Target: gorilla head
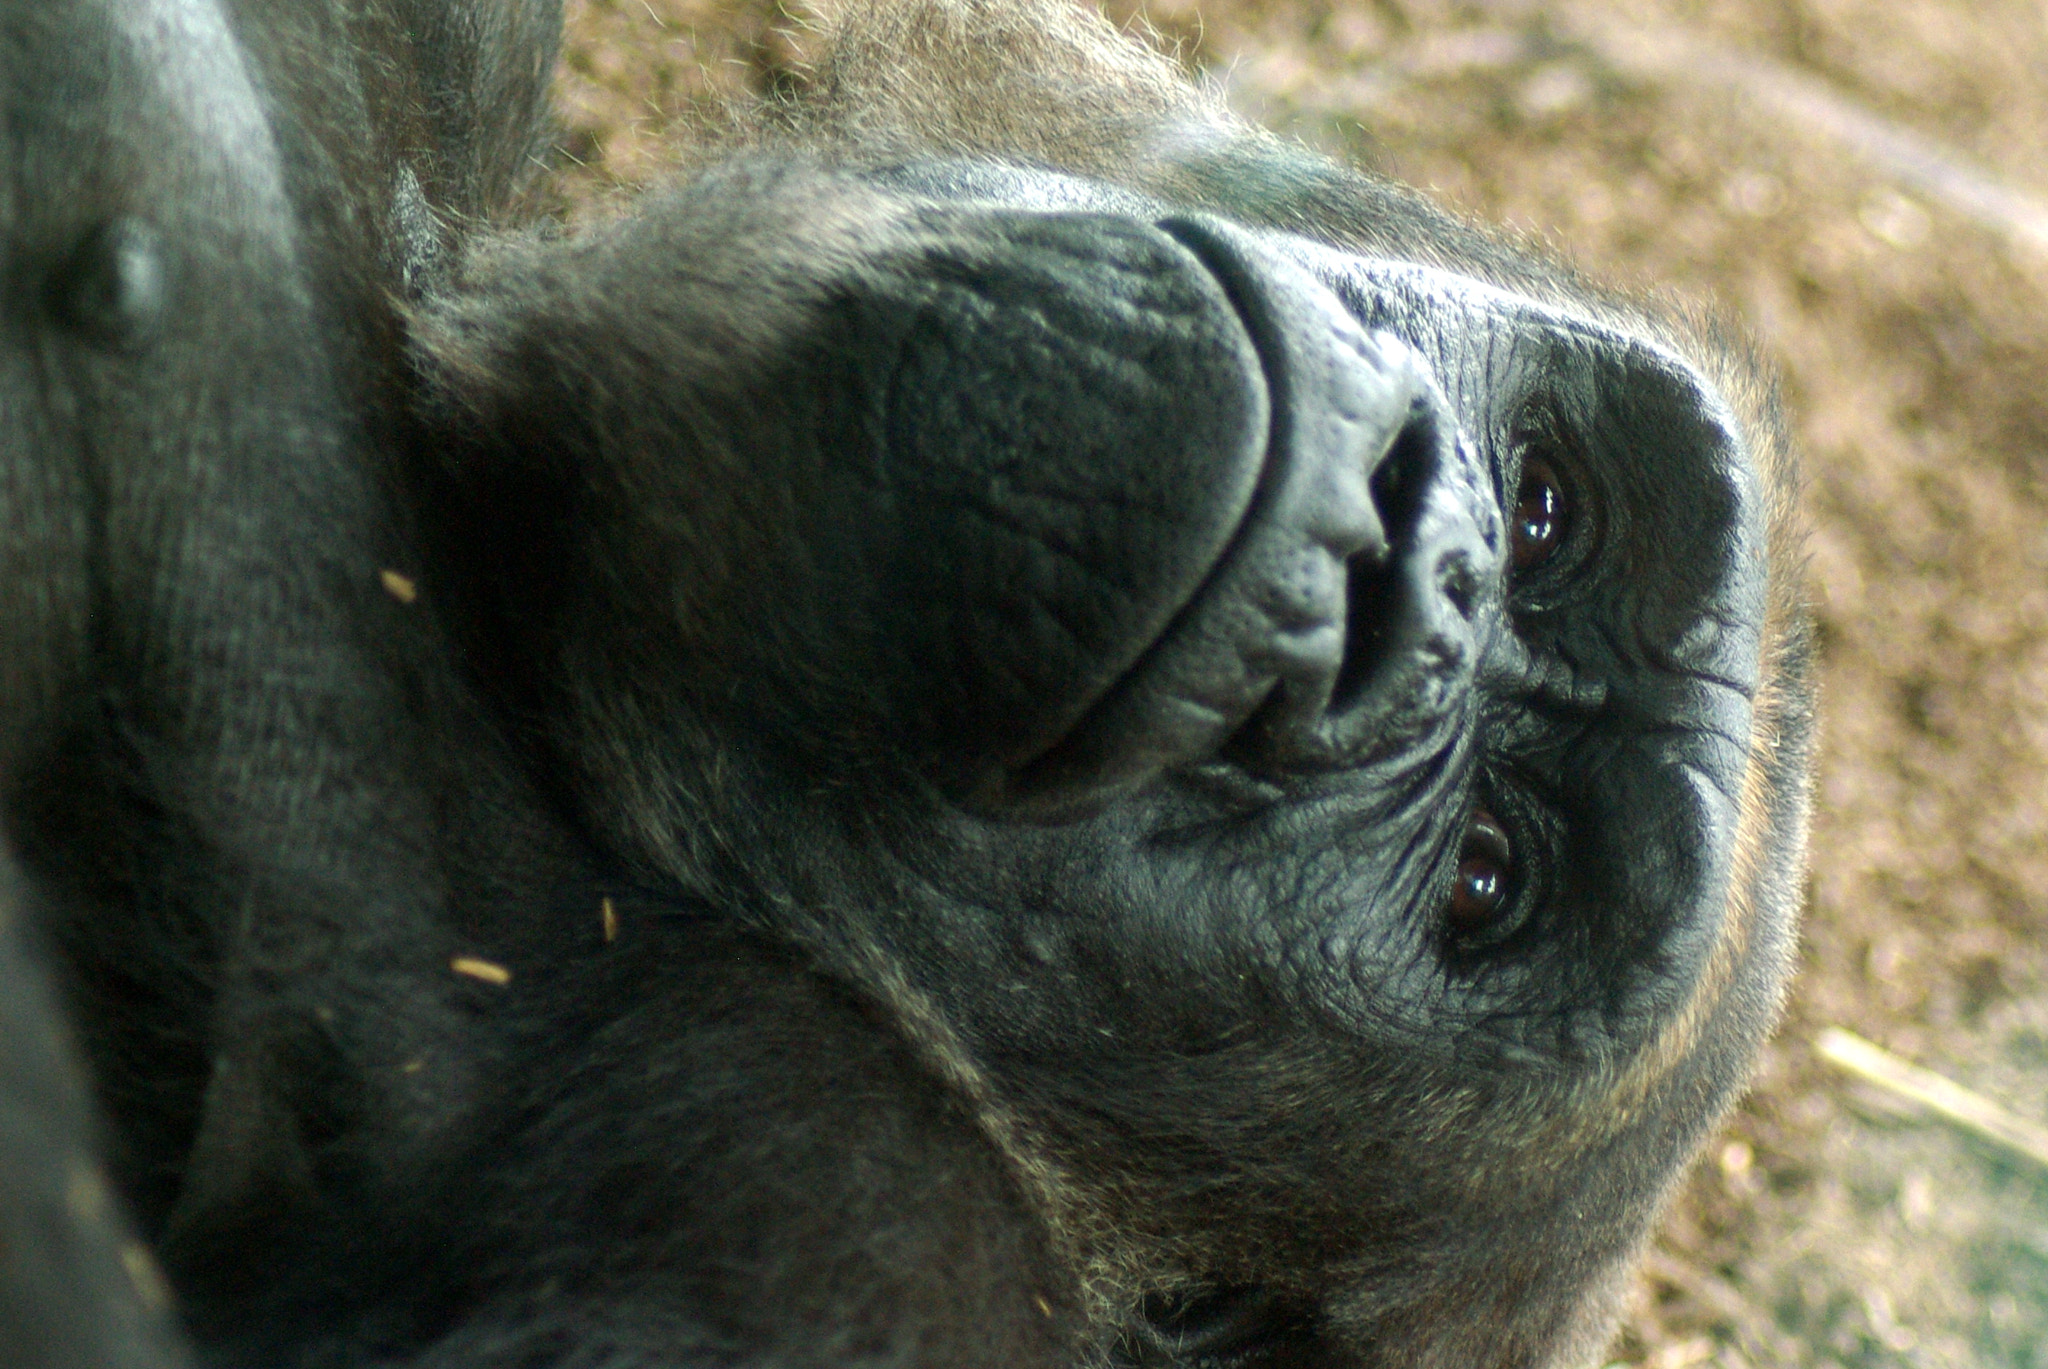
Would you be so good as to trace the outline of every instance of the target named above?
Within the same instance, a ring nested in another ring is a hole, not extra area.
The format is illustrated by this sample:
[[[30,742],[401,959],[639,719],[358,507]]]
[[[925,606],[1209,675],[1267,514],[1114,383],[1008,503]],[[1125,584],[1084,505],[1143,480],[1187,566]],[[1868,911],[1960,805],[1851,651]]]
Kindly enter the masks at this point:
[[[1141,114],[1128,143],[1057,128],[1016,149],[954,123],[989,49],[979,8],[907,5],[852,25],[789,146],[755,147],[580,239],[489,254],[419,330],[456,424],[481,437],[454,480],[477,622],[604,845],[857,983],[963,1097],[1023,1185],[1092,1315],[1124,1325],[1124,1352],[1148,1363],[1536,1364],[1592,1348],[1600,1310],[1667,1182],[1735,1087],[1778,999],[1801,855],[1808,700],[1780,433],[1749,378],[1701,334],[1506,253],[1409,196],[1232,127],[1193,97]],[[1072,90],[1081,104],[1132,111],[1149,62],[1055,11],[997,85]],[[906,75],[893,23],[950,39]]]
[[[894,0],[829,17],[810,86],[684,178],[581,232],[444,228],[505,142],[475,131],[518,101],[457,113],[429,177],[399,153],[375,193],[388,239],[346,259],[403,304],[409,374],[337,321],[323,372],[407,404],[297,510],[274,491],[230,539],[260,587],[322,508],[345,519],[316,544],[399,568],[374,608],[314,588],[286,634],[350,650],[334,710],[282,732],[136,740],[125,699],[48,743],[56,791],[16,824],[42,901],[114,900],[132,928],[157,901],[205,928],[205,972],[152,990],[164,1014],[204,1004],[216,1062],[169,1104],[114,1085],[150,1064],[140,1028],[92,1028],[108,953],[54,912],[117,1140],[149,1159],[116,1166],[213,1352],[264,1363],[1565,1366],[1595,1352],[1660,1196],[1739,1086],[1779,1002],[1803,857],[1811,692],[1782,432],[1752,371],[1706,330],[1583,285],[1390,186],[1240,126],[1154,58],[1058,1]],[[268,888],[248,816],[133,773],[136,755],[226,759],[357,865],[331,877],[345,896],[248,931],[247,891]],[[78,854],[78,812],[130,822],[155,822],[117,879]],[[367,724],[408,747],[332,784],[292,764],[359,750]],[[196,630],[113,583],[114,604],[197,653]],[[233,702],[253,681],[207,658],[178,687]],[[116,651],[95,668],[145,698],[169,688]],[[230,626],[256,599],[218,588]]]

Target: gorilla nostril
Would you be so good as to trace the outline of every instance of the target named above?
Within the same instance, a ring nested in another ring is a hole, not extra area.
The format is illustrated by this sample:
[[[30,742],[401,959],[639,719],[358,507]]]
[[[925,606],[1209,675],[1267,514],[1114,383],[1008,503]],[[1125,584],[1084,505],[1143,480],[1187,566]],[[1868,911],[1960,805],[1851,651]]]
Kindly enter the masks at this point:
[[[1435,574],[1438,588],[1455,609],[1460,617],[1471,621],[1478,590],[1478,578],[1468,555],[1462,551],[1454,550],[1445,553],[1438,561]]]
[[[1387,634],[1388,601],[1392,592],[1392,570],[1385,563],[1355,556],[1348,565],[1346,627],[1342,656],[1329,699],[1331,712],[1341,712],[1362,693],[1376,665],[1384,657]]]
[[[1381,460],[1370,481],[1371,497],[1389,538],[1397,543],[1411,532],[1419,516],[1424,492],[1441,466],[1442,418],[1427,401],[1419,401]]]
[[[1361,694],[1386,650],[1389,618],[1395,607],[1396,558],[1412,544],[1425,493],[1440,468],[1441,422],[1436,412],[1425,403],[1418,403],[1371,477],[1370,493],[1392,551],[1352,556],[1347,565],[1346,627],[1343,654],[1329,699],[1332,712],[1341,711]]]

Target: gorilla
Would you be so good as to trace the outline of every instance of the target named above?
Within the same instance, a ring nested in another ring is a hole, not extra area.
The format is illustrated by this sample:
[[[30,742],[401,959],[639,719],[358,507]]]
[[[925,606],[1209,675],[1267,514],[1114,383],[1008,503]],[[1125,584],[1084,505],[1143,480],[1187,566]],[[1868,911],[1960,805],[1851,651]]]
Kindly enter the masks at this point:
[[[1791,456],[1761,373],[1711,322],[1601,290],[1408,191],[1257,131],[1071,0],[848,0],[815,17],[816,63],[661,187],[571,230],[533,207],[560,16],[554,0],[38,0],[4,18],[0,451],[0,1355],[18,1368],[814,1366],[1564,1368],[1599,1353],[1659,1203],[1740,1086],[1781,999],[1801,889],[1813,708]]]

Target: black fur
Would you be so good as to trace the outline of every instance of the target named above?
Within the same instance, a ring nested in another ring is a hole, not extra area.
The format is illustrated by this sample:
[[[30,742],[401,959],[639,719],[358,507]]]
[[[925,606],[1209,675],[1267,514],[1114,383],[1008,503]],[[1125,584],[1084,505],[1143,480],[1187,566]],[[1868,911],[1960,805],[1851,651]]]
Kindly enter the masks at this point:
[[[0,869],[0,1346],[9,1365],[797,1365],[1564,1366],[1594,1352],[1660,1197],[1740,1084],[1779,1001],[1802,861],[1811,713],[1787,455],[1763,390],[1729,347],[1452,221],[1406,190],[1317,160],[1229,121],[1147,55],[1055,0],[892,0],[832,14],[811,84],[686,176],[583,231],[521,225],[559,17],[544,0],[50,0],[0,29],[10,158],[0,405],[0,773],[13,866]],[[1567,503],[1562,537],[1542,556],[1509,523],[1546,480]],[[1461,865],[1504,876],[1497,903],[1454,902]]]

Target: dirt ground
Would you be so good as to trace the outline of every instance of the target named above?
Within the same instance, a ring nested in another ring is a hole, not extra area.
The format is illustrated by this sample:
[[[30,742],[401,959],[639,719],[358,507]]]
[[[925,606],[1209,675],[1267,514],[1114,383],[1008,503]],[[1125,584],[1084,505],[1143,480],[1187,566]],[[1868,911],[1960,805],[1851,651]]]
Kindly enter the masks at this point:
[[[1753,1094],[1685,1186],[1664,1225],[1613,1361],[1634,1366],[2048,1369],[2048,1169],[1830,1067],[1814,1048],[1825,1027],[1844,1026],[2041,1126],[2048,1121],[2048,450],[2048,11],[2036,0],[1618,0],[1602,5],[1432,0],[1149,0],[1119,0],[1118,19],[1148,24],[1247,112],[1337,154],[1379,165],[1481,218],[1508,223],[1608,280],[1708,300],[1744,323],[1780,370],[1809,461],[1812,590],[1824,646],[1826,736],[1801,980]],[[769,0],[572,0],[572,40],[559,86],[569,115],[561,152],[581,188],[637,182],[659,171],[678,131],[785,51]]]

